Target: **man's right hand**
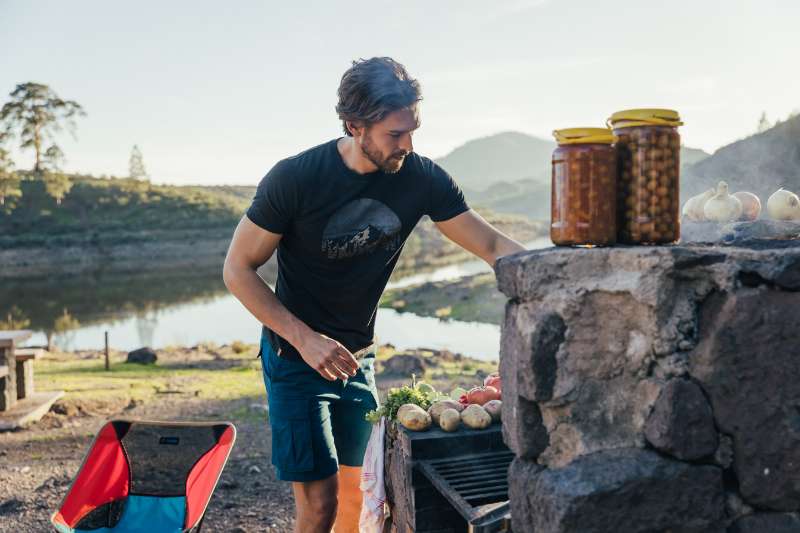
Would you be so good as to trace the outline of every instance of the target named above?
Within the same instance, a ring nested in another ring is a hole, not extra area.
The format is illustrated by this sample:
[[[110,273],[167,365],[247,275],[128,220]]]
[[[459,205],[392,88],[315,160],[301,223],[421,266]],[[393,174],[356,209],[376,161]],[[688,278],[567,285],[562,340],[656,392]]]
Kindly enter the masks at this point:
[[[314,332],[304,338],[302,343],[297,348],[301,356],[310,367],[314,369],[323,377],[331,381],[338,379],[346,379],[355,375],[358,369],[358,362],[350,351],[337,341],[320,333]]]

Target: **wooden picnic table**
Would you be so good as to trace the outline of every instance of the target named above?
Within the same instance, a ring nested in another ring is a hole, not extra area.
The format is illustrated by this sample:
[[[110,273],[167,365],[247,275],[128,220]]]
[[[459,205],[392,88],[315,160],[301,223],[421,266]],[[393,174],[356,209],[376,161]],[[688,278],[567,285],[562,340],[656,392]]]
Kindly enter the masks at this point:
[[[0,377],[0,411],[7,411],[14,405],[19,398],[18,381],[18,374],[23,373],[21,392],[25,393],[25,384],[29,383],[32,390],[32,366],[24,364],[18,373],[17,369],[16,346],[33,336],[31,330],[0,330],[0,366],[7,366],[7,375]],[[30,373],[30,377],[25,376],[26,370]]]
[[[63,391],[34,392],[33,361],[44,353],[43,349],[36,347],[18,347],[33,335],[31,330],[6,330],[0,332],[0,431],[19,428],[38,420],[47,412],[55,401],[64,395]]]
[[[32,331],[28,330],[0,330],[0,349],[13,347],[14,345],[29,339],[32,335]]]

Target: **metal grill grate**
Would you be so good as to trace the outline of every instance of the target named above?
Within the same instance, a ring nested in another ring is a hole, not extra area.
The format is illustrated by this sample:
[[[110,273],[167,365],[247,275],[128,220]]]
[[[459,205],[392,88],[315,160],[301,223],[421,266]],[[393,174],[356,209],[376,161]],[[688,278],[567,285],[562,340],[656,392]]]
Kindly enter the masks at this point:
[[[447,458],[418,461],[417,465],[421,471],[429,480],[468,522],[470,532],[483,533],[509,531],[510,519],[508,504],[508,469],[514,454],[507,450],[486,453],[463,455]]]

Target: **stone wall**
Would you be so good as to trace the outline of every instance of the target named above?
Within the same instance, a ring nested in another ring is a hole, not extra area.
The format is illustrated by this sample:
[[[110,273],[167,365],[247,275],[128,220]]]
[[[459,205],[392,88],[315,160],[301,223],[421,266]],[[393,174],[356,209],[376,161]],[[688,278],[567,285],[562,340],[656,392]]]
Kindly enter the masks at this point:
[[[800,362],[800,241],[771,241],[742,246],[619,247],[587,249],[550,248],[501,258],[496,266],[499,288],[508,298],[502,331],[500,368],[504,387],[504,439],[517,456],[509,475],[514,533],[679,531],[744,532],[800,531]]]

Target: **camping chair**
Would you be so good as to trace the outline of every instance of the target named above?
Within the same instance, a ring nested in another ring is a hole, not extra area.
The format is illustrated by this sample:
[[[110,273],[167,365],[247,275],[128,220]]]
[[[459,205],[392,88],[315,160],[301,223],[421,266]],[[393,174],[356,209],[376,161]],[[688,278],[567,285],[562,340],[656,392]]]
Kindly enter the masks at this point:
[[[51,517],[52,524],[62,533],[132,533],[136,532],[159,533],[199,533],[206,508],[235,441],[236,431],[231,423],[192,423],[129,421],[110,421],[103,426],[93,442],[75,479],[60,507]]]

